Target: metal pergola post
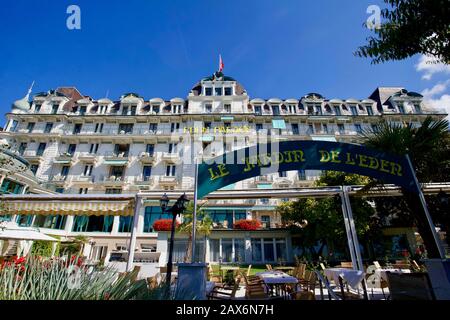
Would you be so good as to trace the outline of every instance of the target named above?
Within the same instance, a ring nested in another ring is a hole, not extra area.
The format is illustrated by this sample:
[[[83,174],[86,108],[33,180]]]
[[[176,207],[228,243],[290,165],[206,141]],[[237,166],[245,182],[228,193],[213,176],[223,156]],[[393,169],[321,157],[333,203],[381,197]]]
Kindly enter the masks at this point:
[[[135,199],[135,203],[133,219],[133,227],[131,231],[129,247],[128,252],[128,257],[126,267],[126,271],[128,272],[132,270],[133,268],[134,260],[134,256],[136,244],[137,231],[138,227],[140,210],[141,210],[142,206],[142,197],[137,194],[136,193]]]

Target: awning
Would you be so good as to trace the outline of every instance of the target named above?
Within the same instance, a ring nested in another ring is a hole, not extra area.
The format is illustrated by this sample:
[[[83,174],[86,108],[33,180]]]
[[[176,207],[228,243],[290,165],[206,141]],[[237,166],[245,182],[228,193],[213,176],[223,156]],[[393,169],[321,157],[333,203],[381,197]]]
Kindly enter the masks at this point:
[[[281,119],[276,119],[272,120],[272,127],[275,129],[286,129],[286,127],[285,120]]]
[[[202,209],[206,211],[210,210],[218,211],[222,211],[239,210],[249,210],[253,208],[251,207],[240,207],[236,206],[236,207],[229,206],[227,207],[203,207]]]
[[[57,239],[35,230],[10,229],[5,229],[1,231],[0,232],[0,239],[5,239],[26,240],[35,240],[54,241],[58,241]]]
[[[234,120],[234,116],[222,116],[221,119],[223,121],[232,121]]]
[[[322,135],[315,135],[317,136],[311,135],[311,139],[314,141],[322,141],[337,142],[335,136],[329,135],[330,136]]]
[[[113,215],[132,216],[134,212],[134,202],[127,200],[120,201],[100,200],[66,200],[62,201],[54,200],[43,200],[39,201],[33,200],[4,201],[3,208],[0,213],[4,215],[12,214],[25,215],[94,215],[98,216],[103,215]]]
[[[266,184],[259,184],[257,185],[257,189],[272,189],[272,184],[268,183]]]
[[[105,159],[104,164],[109,165],[119,166],[126,165],[128,162],[128,160],[106,160]]]
[[[70,164],[71,160],[54,160],[53,163],[58,164]]]

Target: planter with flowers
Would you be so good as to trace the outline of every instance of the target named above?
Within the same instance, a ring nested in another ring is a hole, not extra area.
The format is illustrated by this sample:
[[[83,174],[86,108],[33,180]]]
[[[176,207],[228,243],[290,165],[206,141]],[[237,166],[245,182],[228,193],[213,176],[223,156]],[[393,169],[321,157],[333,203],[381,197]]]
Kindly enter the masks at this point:
[[[171,231],[172,225],[172,219],[158,219],[160,220],[156,220],[153,225],[153,230],[156,231]],[[176,226],[177,228],[180,224],[177,220],[176,222]]]
[[[251,231],[261,229],[261,222],[257,220],[251,220],[241,219],[243,220],[239,220],[234,223],[234,229],[244,230]]]

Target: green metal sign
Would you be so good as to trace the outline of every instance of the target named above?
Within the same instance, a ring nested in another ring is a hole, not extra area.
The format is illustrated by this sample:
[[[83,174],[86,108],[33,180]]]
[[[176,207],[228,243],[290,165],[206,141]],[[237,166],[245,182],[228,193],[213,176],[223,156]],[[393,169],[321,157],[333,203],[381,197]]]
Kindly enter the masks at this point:
[[[227,153],[212,159],[199,165],[198,178],[198,198],[201,198],[214,191],[236,182],[253,177],[283,171],[302,170],[325,170],[340,171],[358,174],[375,178],[383,182],[398,185],[414,193],[418,192],[413,172],[406,156],[399,156],[353,144],[321,141],[284,141],[271,144],[259,144],[255,146]]]

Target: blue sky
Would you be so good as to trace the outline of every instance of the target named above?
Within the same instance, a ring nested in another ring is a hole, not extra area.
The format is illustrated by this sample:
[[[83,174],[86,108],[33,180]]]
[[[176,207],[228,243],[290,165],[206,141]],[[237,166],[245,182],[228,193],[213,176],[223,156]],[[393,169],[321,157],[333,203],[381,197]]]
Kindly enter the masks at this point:
[[[380,0],[267,1],[263,0],[237,1],[176,1],[132,0],[122,1],[46,0],[34,1],[17,0],[4,3],[0,12],[0,32],[2,43],[0,50],[0,115],[8,111],[13,101],[24,96],[31,81],[36,80],[34,92],[45,91],[61,86],[76,86],[83,94],[102,99],[108,91],[110,98],[116,99],[125,92],[137,92],[146,98],[159,97],[166,99],[174,97],[186,97],[190,89],[200,78],[211,74],[217,69],[219,52],[225,63],[224,73],[234,77],[243,84],[251,97],[298,98],[309,92],[318,92],[329,98],[365,98],[378,86],[403,86],[411,90],[426,93],[435,104],[450,104],[450,66],[418,66],[421,57],[417,56],[401,62],[392,62],[381,65],[371,65],[369,60],[354,57],[352,53],[371,32],[361,25],[368,18],[367,7],[372,4],[383,4]],[[81,10],[81,30],[70,30],[66,28],[67,6],[77,4]]]

